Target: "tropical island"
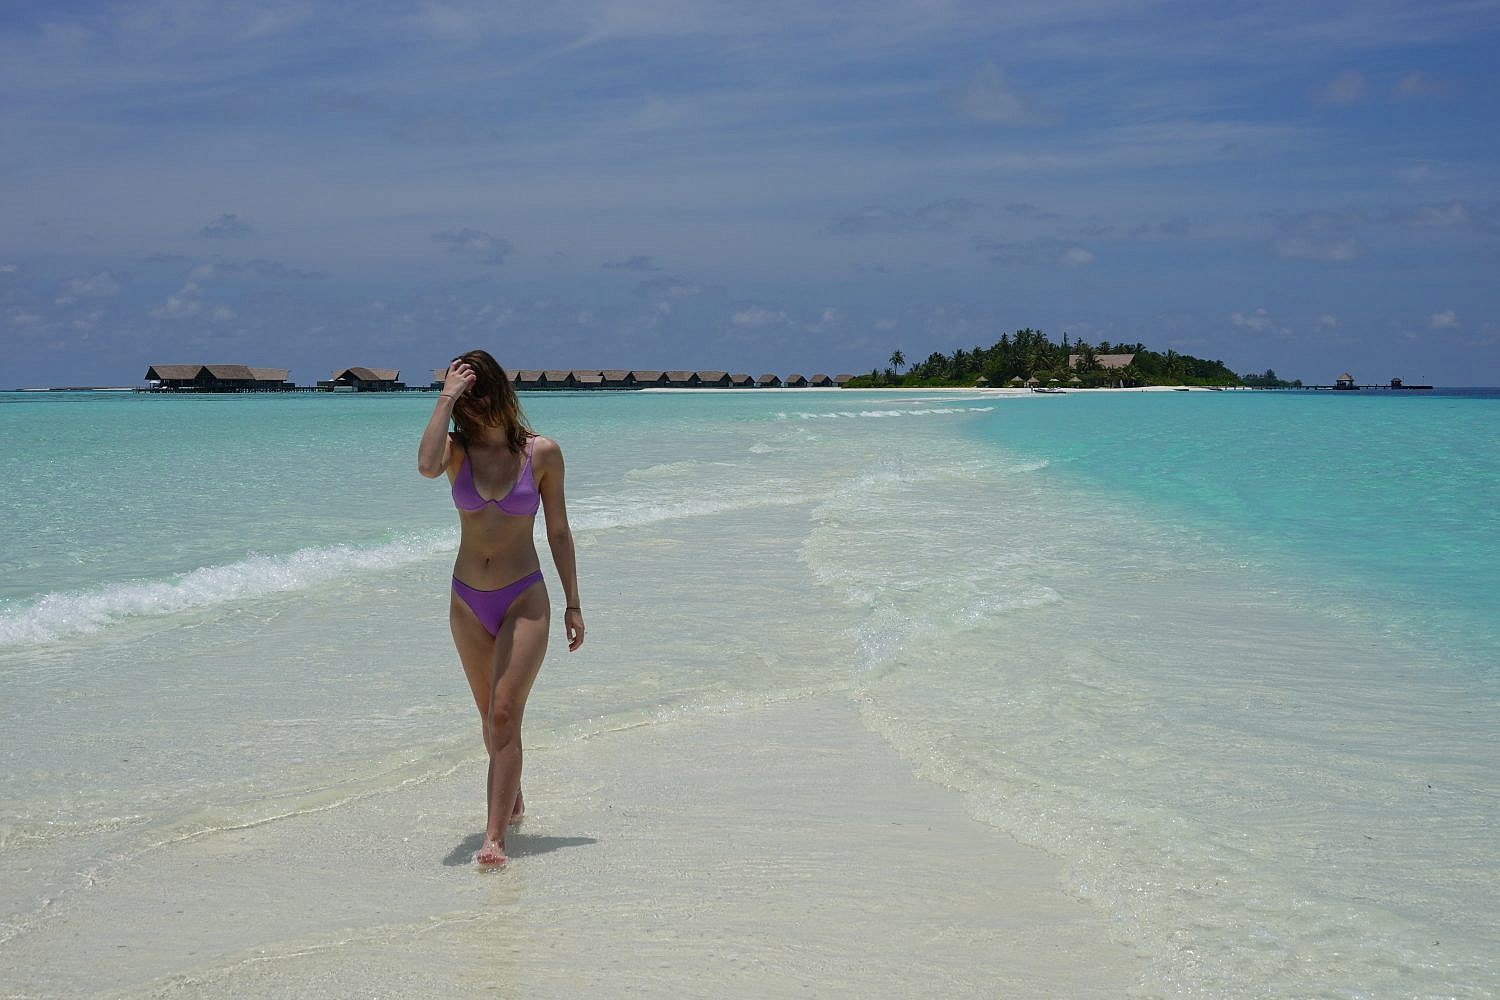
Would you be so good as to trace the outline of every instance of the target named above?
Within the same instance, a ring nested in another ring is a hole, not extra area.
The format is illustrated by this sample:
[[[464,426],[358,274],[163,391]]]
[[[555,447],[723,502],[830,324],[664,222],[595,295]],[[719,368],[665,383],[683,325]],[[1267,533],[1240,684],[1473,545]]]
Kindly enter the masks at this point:
[[[1150,385],[1173,386],[1227,387],[1283,385],[1269,369],[1264,375],[1238,376],[1218,360],[1205,360],[1171,350],[1158,354],[1142,344],[1070,341],[1065,332],[1060,344],[1052,342],[1044,332],[1027,327],[1003,336],[990,348],[956,349],[950,356],[936,352],[908,367],[902,351],[892,352],[888,368],[853,377],[847,384],[848,388],[1013,386],[1020,387],[1124,388]]]

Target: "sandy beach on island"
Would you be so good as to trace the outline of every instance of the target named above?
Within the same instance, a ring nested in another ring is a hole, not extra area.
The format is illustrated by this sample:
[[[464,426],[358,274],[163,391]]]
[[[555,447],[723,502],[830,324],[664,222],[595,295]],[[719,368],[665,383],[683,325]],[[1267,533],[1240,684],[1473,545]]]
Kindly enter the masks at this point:
[[[332,808],[313,808],[244,828],[223,830],[160,847],[150,864],[104,873],[87,907],[60,914],[20,941],[5,995],[236,996],[678,996],[1123,996],[1139,978],[1135,957],[1110,939],[1101,911],[1064,893],[1057,862],[964,815],[960,796],[915,778],[909,765],[863,727],[847,694],[835,693],[727,714],[706,715],[605,734],[528,756],[531,814],[513,838],[513,861],[506,871],[479,871],[468,861],[479,840],[474,813],[479,761]]]

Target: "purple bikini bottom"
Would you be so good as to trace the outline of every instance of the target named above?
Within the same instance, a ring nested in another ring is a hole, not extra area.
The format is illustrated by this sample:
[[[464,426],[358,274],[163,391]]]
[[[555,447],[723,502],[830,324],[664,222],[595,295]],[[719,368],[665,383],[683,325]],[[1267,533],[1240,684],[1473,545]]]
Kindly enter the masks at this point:
[[[497,634],[512,603],[529,587],[543,580],[542,572],[538,570],[498,590],[482,590],[471,587],[454,578],[452,582],[453,590],[470,609],[478,620],[493,637]]]

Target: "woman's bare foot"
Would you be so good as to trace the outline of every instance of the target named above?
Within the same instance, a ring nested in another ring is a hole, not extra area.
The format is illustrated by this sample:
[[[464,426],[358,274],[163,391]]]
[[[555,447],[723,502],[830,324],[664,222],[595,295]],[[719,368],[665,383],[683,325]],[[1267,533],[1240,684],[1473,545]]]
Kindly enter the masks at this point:
[[[500,842],[487,838],[474,856],[475,863],[484,866],[503,866],[509,861]]]

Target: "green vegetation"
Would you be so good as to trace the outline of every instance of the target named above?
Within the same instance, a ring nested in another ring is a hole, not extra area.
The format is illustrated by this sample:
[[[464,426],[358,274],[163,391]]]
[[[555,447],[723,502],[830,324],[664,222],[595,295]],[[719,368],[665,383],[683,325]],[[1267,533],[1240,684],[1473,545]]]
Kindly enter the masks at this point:
[[[973,386],[983,379],[990,386],[1010,385],[1016,377],[1025,382],[1034,378],[1039,384],[1084,387],[1163,385],[1206,386],[1239,386],[1243,381],[1219,361],[1209,361],[1168,350],[1164,354],[1148,350],[1141,344],[1112,344],[1105,340],[1094,346],[1081,341],[1070,344],[1067,335],[1056,345],[1041,331],[1025,328],[1003,336],[990,348],[957,349],[951,356],[935,352],[926,359],[912,364],[904,375],[897,373],[906,363],[901,350],[893,351],[888,368],[855,377],[847,385],[851,388],[890,387]],[[1068,365],[1072,355],[1077,355],[1073,368]],[[1127,362],[1121,355],[1134,355]]]
[[[1303,384],[1300,379],[1289,381],[1278,378],[1274,370],[1269,368],[1263,373],[1259,374],[1253,373],[1243,375],[1239,378],[1244,385],[1256,388],[1301,388]]]

